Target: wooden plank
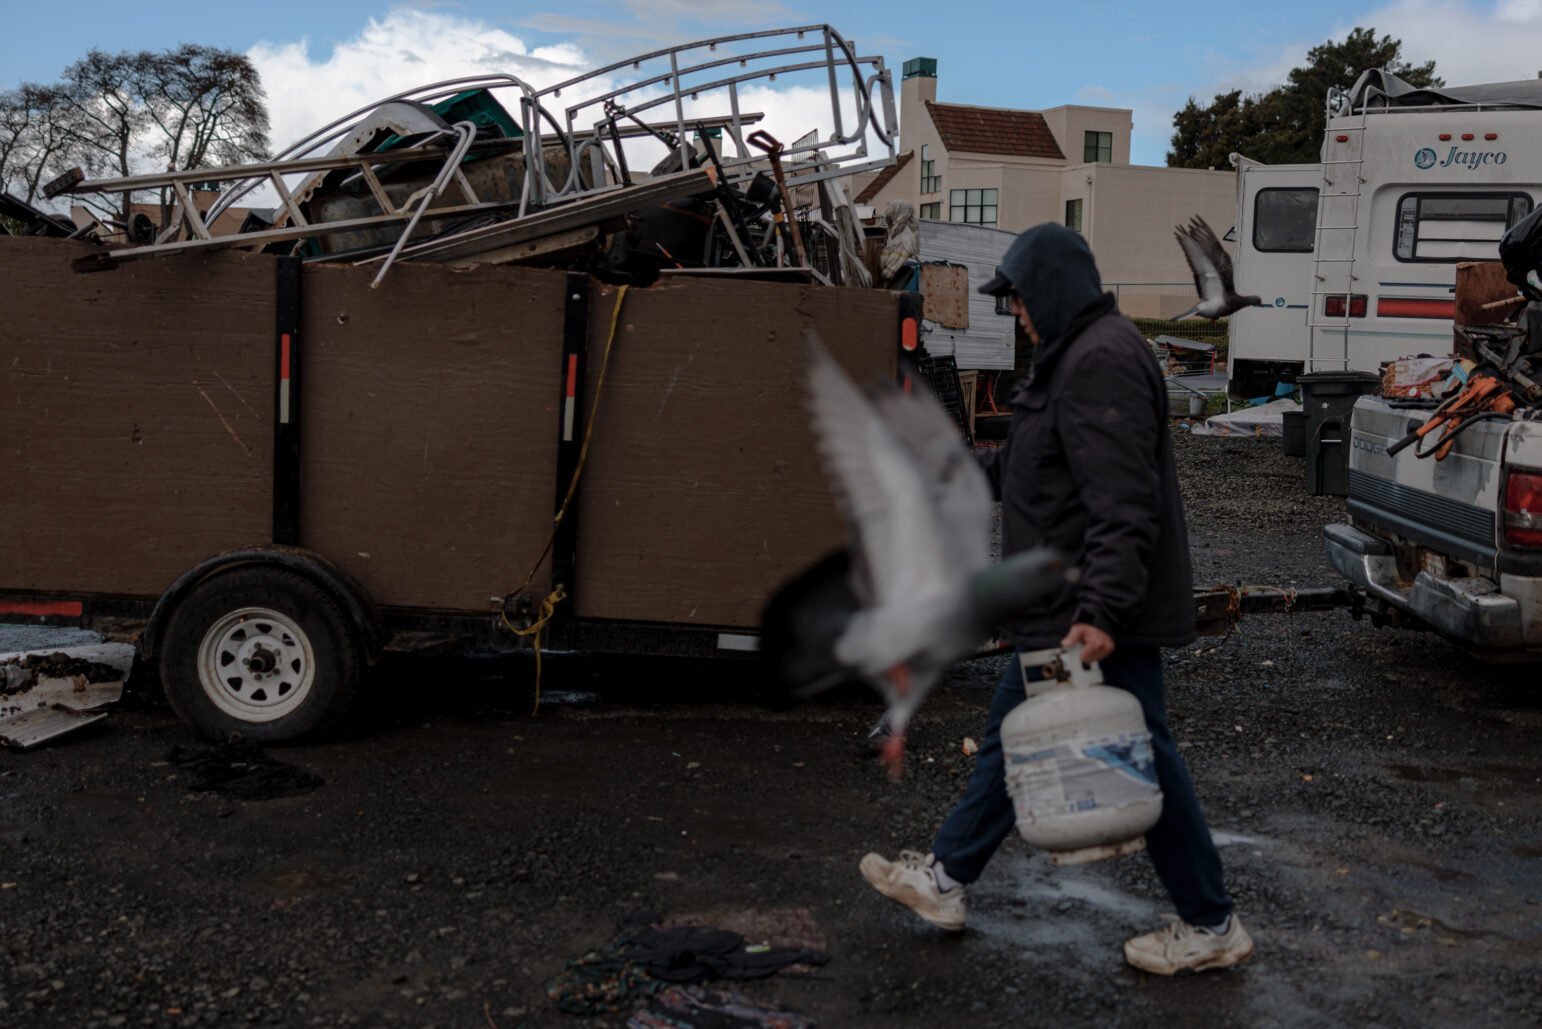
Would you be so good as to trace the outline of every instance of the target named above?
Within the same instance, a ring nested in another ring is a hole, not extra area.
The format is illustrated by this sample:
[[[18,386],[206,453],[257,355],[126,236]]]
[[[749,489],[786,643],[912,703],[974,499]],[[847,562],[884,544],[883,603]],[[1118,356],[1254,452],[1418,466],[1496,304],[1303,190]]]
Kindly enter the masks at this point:
[[[6,331],[0,334],[0,491],[0,584],[9,589],[98,592],[157,597],[182,571],[218,552],[269,540],[273,365],[273,258],[229,252],[150,260],[111,272],[83,276],[70,270],[71,260],[102,250],[86,244],[28,237],[0,237],[0,281],[6,282]]]
[[[436,265],[398,264],[380,290],[370,289],[374,269],[312,265],[306,269],[302,331],[306,333],[302,418],[301,543],[328,556],[357,577],[382,605],[447,610],[490,611],[490,598],[520,587],[551,532],[562,327],[563,272],[488,266],[459,271]],[[544,592],[547,580],[543,571],[531,588]]]
[[[923,298],[923,318],[947,329],[963,330],[969,328],[969,295],[968,268],[961,266],[923,263],[920,267],[920,288]]]
[[[1518,289],[1507,280],[1503,264],[1496,262],[1463,262],[1456,265],[1454,324],[1476,326],[1495,324],[1508,318],[1517,308],[1483,310],[1483,304],[1517,295]]]
[[[883,291],[751,282],[701,281],[680,278],[629,293],[604,390],[581,494],[575,612],[588,617],[731,627],[756,627],[764,603],[779,584],[845,541],[843,530],[814,449],[804,393],[804,337],[817,324],[823,344],[857,377],[894,376],[899,297]],[[598,289],[592,307],[588,396],[593,397],[615,293]]]

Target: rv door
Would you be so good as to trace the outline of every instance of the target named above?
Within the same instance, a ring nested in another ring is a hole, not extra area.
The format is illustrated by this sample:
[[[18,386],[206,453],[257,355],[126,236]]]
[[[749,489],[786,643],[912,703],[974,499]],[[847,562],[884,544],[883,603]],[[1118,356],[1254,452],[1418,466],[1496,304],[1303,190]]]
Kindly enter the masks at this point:
[[[1230,317],[1228,376],[1231,395],[1243,398],[1273,395],[1279,382],[1291,383],[1304,364],[1308,349],[1308,306],[1310,302],[1318,193],[1322,177],[1321,165],[1266,165],[1236,154],[1238,208],[1233,256],[1235,289],[1240,295],[1259,295],[1264,306],[1243,309]]]

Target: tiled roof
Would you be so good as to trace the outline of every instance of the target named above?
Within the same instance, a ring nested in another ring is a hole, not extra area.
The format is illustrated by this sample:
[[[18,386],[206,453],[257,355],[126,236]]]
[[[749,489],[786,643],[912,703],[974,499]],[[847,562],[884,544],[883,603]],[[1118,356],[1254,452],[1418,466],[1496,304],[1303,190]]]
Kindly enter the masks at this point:
[[[855,198],[855,202],[861,204],[868,204],[883,190],[912,159],[914,151],[907,151],[897,156],[895,163],[881,171]]]
[[[1032,111],[997,109],[939,103],[927,100],[926,107],[945,147],[950,151],[1033,157],[1064,160],[1064,155],[1042,115]]]

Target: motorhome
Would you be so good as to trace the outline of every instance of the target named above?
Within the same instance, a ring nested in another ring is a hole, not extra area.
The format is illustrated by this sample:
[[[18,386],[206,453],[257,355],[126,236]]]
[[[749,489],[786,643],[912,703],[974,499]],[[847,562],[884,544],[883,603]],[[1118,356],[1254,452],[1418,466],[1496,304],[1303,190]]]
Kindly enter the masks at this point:
[[[1229,322],[1229,390],[1238,398],[1266,395],[1304,371],[1375,371],[1384,362],[1408,355],[1451,353],[1456,263],[1496,260],[1499,237],[1542,199],[1542,138],[1532,130],[1542,118],[1542,80],[1447,88],[1417,88],[1384,71],[1366,72],[1351,90],[1328,93],[1328,115],[1319,165],[1266,165],[1236,153],[1238,213],[1233,235],[1236,292],[1260,296],[1262,306],[1239,311]]]

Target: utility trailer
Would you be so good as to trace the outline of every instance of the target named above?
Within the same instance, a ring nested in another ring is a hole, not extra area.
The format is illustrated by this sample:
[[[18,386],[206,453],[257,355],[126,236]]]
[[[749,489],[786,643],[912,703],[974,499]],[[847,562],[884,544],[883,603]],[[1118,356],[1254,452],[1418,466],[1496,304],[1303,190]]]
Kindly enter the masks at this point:
[[[156,670],[178,715],[203,734],[280,742],[325,732],[368,694],[368,672],[386,650],[465,645],[482,651],[743,657],[754,652],[763,605],[780,584],[844,543],[844,530],[818,464],[803,398],[804,339],[814,332],[854,378],[903,376],[903,350],[916,347],[920,297],[906,293],[679,274],[646,289],[609,286],[580,273],[509,266],[399,265],[377,290],[374,270],[224,249],[148,259],[90,275],[71,271],[71,263],[100,249],[74,241],[0,237],[0,280],[8,283],[7,330],[0,340],[0,622],[82,626],[136,645],[140,664]]]

